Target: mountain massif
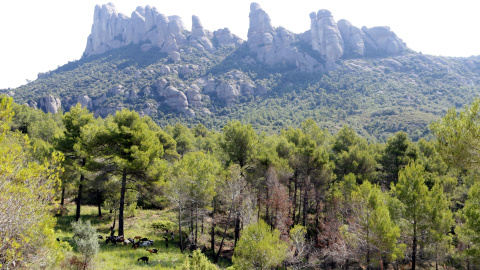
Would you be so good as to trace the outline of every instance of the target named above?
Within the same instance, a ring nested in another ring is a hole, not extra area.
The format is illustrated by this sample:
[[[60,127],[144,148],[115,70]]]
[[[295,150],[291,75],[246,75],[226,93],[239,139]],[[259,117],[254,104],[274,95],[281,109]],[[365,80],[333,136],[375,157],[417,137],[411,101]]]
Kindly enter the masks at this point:
[[[394,132],[402,130],[408,132],[414,139],[428,134],[428,124],[451,107],[470,103],[480,89],[480,61],[477,57],[457,58],[425,55],[413,51],[388,27],[356,27],[346,20],[335,21],[331,12],[323,9],[310,14],[311,26],[305,33],[295,34],[282,27],[274,27],[267,13],[256,2],[250,5],[248,40],[243,40],[226,28],[213,31],[206,30],[197,16],[192,16],[192,29],[186,29],[181,18],[177,16],[166,16],[153,7],[138,7],[130,17],[116,11],[112,3],[95,7],[93,25],[82,58],[49,72],[39,74],[38,79],[16,89],[2,90],[19,102],[48,112],[67,111],[78,102],[102,118],[123,108],[133,108],[142,115],[148,115],[161,124],[170,124],[179,121],[189,124],[202,123],[210,128],[221,128],[229,119],[238,119],[264,131],[276,131],[289,126],[295,126],[307,118],[312,118],[325,127],[336,129],[345,124],[352,126],[361,135],[382,140]]]

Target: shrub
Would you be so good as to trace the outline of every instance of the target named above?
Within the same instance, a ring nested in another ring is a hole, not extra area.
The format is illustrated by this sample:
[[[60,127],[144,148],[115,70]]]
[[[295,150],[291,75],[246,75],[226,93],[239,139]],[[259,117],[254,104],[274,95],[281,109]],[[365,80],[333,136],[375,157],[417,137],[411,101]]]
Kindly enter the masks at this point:
[[[175,223],[170,221],[166,221],[162,220],[163,221],[160,221],[152,223],[151,227],[154,229],[158,230],[162,230],[167,231],[174,229],[176,225],[175,224]]]
[[[72,222],[72,227],[74,235],[73,241],[76,247],[77,252],[83,255],[83,269],[85,269],[90,263],[94,257],[99,251],[100,245],[99,247],[97,232],[96,228],[91,225],[90,221],[84,222],[81,219],[77,222]]]
[[[182,270],[216,270],[218,269],[216,265],[209,261],[207,257],[203,254],[202,255],[201,251],[198,249],[193,252],[193,253],[191,258],[187,258],[183,265],[181,267]]]

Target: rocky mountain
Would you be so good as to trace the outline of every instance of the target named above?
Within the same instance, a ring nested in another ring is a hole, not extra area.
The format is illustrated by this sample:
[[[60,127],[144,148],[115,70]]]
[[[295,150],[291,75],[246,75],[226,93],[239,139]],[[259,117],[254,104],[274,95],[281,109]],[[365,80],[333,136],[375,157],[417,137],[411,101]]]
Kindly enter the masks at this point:
[[[102,118],[122,108],[131,108],[164,124],[179,121],[192,124],[200,122],[218,128],[231,118],[238,118],[269,130],[274,130],[301,122],[303,117],[311,117],[334,128],[343,122],[356,127],[360,134],[377,136],[399,130],[414,132],[425,132],[427,124],[447,108],[468,103],[478,92],[480,81],[480,60],[476,58],[452,58],[423,55],[413,51],[387,27],[360,28],[343,19],[336,22],[331,12],[323,9],[310,13],[311,27],[303,33],[295,34],[282,27],[273,26],[268,14],[256,2],[250,5],[248,40],[244,41],[226,28],[211,32],[203,27],[199,17],[192,15],[192,29],[186,30],[181,17],[161,14],[154,6],[138,7],[129,17],[117,11],[112,3],[95,7],[93,24],[82,59],[67,64],[53,71],[40,74],[36,81],[7,92],[19,102],[53,113],[61,109],[67,111],[78,102]],[[393,118],[400,118],[408,112],[417,115],[420,121],[382,130],[382,123],[390,124]],[[379,122],[372,127],[372,120]]]

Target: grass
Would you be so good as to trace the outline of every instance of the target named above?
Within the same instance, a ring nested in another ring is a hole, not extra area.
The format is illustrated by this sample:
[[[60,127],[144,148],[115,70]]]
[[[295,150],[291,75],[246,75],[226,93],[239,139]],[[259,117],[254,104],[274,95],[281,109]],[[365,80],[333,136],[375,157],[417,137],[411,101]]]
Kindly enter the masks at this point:
[[[143,248],[133,249],[131,245],[111,244],[106,244],[104,240],[99,239],[100,247],[100,251],[96,256],[93,262],[93,268],[98,269],[177,269],[184,263],[190,252],[186,252],[182,254],[177,246],[178,240],[176,236],[174,244],[170,241],[168,249],[163,237],[166,236],[164,232],[154,230],[151,226],[153,222],[164,220],[175,221],[175,213],[170,210],[145,210],[137,209],[136,213],[134,217],[129,217],[125,219],[125,237],[143,236],[154,240],[154,244],[152,248],[158,249],[158,254],[150,253]],[[98,234],[104,237],[109,235],[109,229],[113,222],[112,215],[108,213],[101,218],[97,216],[97,208],[92,206],[82,206],[81,213],[81,217],[84,221],[89,220],[97,229]],[[67,205],[67,213],[57,218],[57,224],[55,228],[56,236],[61,240],[69,243],[73,248],[72,233],[70,224],[75,218],[75,205]],[[148,265],[142,262],[138,262],[137,259],[144,256],[149,257]],[[67,260],[73,256],[78,255],[75,250],[66,254]]]

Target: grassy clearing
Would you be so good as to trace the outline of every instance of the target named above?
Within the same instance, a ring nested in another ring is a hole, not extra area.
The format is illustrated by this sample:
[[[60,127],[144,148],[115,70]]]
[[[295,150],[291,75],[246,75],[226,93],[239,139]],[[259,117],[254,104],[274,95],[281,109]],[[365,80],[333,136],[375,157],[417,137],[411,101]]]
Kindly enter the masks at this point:
[[[156,230],[151,227],[152,223],[162,221],[171,221],[175,220],[175,212],[168,210],[142,210],[138,209],[134,217],[129,217],[125,219],[125,238],[137,236],[147,237],[154,240],[153,248],[159,249],[158,254],[151,254],[144,248],[133,249],[131,245],[111,244],[106,244],[104,240],[99,239],[100,247],[100,251],[95,258],[92,266],[96,269],[175,269],[182,265],[190,252],[181,253],[178,247],[178,238],[175,234],[175,242],[170,241],[168,249],[163,237],[167,235],[162,231]],[[112,214],[107,213],[101,218],[97,216],[97,208],[92,206],[82,206],[82,220],[89,220],[97,228],[98,234],[104,237],[109,235],[109,229],[113,222]],[[75,205],[67,205],[67,214],[58,218],[56,228],[55,226],[56,235],[61,241],[65,241],[69,243],[73,246],[71,227],[70,223],[75,220]],[[144,256],[149,256],[149,263],[138,262],[137,259]],[[78,254],[73,251],[67,254],[67,259]]]

